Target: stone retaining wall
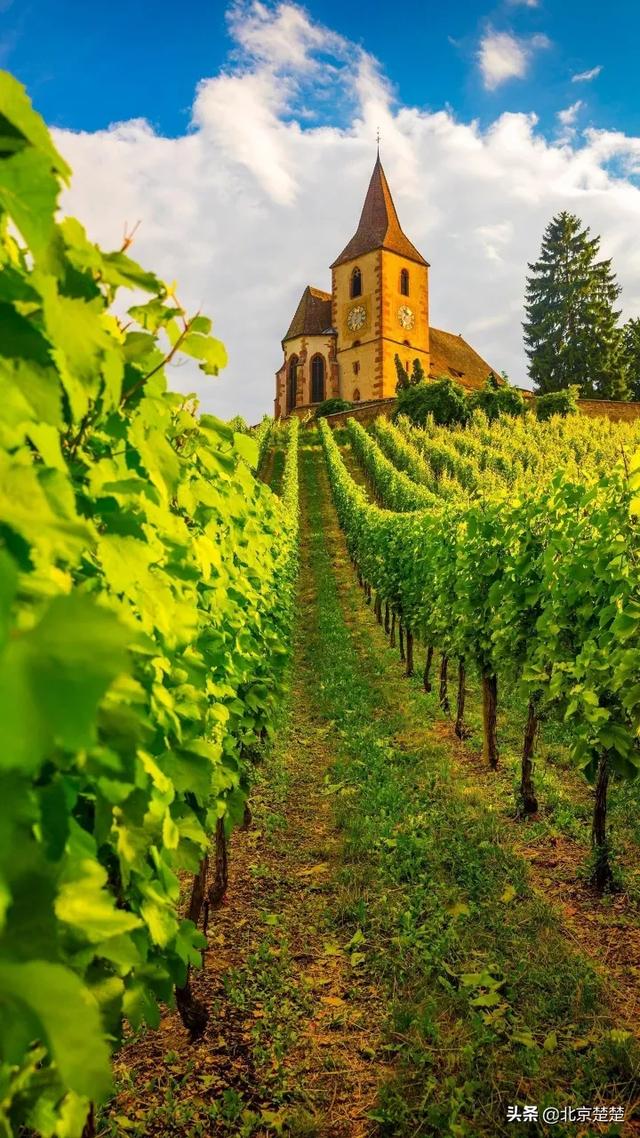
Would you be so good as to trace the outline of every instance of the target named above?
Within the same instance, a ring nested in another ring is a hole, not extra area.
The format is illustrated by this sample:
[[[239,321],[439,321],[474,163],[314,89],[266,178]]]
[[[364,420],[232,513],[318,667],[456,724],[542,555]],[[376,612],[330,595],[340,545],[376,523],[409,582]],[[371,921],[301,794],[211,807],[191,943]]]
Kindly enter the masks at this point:
[[[625,421],[630,422],[640,418],[640,402],[635,402],[604,400],[584,400],[578,399],[578,406],[580,413],[592,417],[606,417],[613,421]],[[384,400],[364,402],[355,406],[350,410],[339,412],[325,417],[331,428],[341,426],[351,417],[366,425],[382,414],[389,418],[393,412],[396,403],[395,399],[384,399]],[[527,400],[532,399],[532,394],[523,389],[522,393]]]

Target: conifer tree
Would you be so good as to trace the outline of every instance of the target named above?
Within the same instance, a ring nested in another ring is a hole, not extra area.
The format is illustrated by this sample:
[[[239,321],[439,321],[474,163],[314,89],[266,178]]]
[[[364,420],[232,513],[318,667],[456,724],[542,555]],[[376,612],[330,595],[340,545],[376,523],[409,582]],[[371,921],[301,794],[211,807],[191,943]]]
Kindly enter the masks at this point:
[[[632,318],[625,324],[623,329],[625,361],[627,372],[627,381],[629,392],[629,399],[640,400],[640,318]]]
[[[409,386],[409,376],[407,371],[402,363],[398,354],[396,353],[394,357],[394,361],[397,375],[396,392],[399,392],[408,388]]]
[[[539,260],[529,266],[526,290],[524,336],[529,363],[529,374],[539,394],[559,390],[574,384],[579,385],[583,397],[624,399],[627,395],[623,334],[618,325],[619,311],[613,308],[621,292],[609,260],[598,260],[600,237],[591,238],[579,218],[563,211],[551,220],[544,233]]]
[[[423,366],[419,358],[415,358],[413,361],[412,370],[410,381],[411,387],[425,381],[425,374]]]

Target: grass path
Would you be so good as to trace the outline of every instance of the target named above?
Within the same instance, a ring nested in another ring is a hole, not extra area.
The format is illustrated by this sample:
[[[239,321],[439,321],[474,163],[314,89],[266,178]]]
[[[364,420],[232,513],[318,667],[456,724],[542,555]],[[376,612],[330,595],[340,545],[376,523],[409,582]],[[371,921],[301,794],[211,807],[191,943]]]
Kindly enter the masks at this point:
[[[305,432],[301,450],[302,536],[299,608],[291,698],[281,735],[256,776],[251,827],[232,836],[229,891],[223,907],[211,915],[205,968],[194,977],[194,990],[212,1011],[205,1037],[192,1046],[174,1014],[123,1051],[118,1066],[120,1093],[99,1125],[103,1138],[125,1135],[260,1138],[280,1134],[296,1138],[355,1138],[436,1136],[493,1138],[514,1133],[506,1118],[509,1103],[632,1105],[640,1096],[637,1054],[629,1041],[611,1035],[612,1021],[601,981],[585,957],[572,951],[558,917],[532,887],[526,861],[514,852],[501,815],[488,807],[479,775],[471,795],[460,774],[460,758],[416,684],[405,680],[357,586],[333,508],[320,450]],[[554,1125],[557,1135],[636,1134],[632,1121],[623,1130]]]
[[[194,994],[212,1011],[204,1039],[191,1045],[176,1014],[167,1015],[157,1032],[149,1032],[123,1051],[117,1067],[120,1093],[104,1122],[102,1135],[232,1135],[286,1134],[330,1138],[363,1138],[373,1129],[368,1119],[387,1060],[380,1050],[380,1026],[384,1018],[378,991],[353,963],[358,951],[336,917],[345,905],[341,876],[342,841],[334,816],[330,769],[335,757],[331,728],[316,708],[318,680],[313,644],[317,605],[315,546],[323,534],[309,518],[307,497],[303,497],[299,610],[290,701],[279,740],[257,777],[251,804],[253,819],[249,828],[232,835],[228,892],[223,906],[210,917],[204,970],[193,975]],[[263,475],[266,481],[278,475],[278,452],[268,456]]]

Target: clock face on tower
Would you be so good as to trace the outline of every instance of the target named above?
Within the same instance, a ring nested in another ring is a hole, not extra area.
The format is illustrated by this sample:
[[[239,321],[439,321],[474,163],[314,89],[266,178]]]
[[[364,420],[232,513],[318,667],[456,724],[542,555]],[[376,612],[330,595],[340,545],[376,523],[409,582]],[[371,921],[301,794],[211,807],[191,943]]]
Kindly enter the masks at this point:
[[[411,308],[407,305],[401,305],[398,310],[398,319],[401,326],[406,330],[412,329],[415,323],[415,316]]]
[[[365,305],[356,305],[350,309],[347,318],[347,325],[350,330],[354,332],[361,330],[365,326],[367,315]]]

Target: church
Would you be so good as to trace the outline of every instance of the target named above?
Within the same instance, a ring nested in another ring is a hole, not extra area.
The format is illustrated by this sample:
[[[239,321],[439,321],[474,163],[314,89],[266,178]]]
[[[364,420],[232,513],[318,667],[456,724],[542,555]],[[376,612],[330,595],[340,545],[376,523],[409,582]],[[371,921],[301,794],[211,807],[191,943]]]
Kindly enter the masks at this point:
[[[276,376],[275,418],[285,417],[294,412],[303,413],[331,396],[355,402],[392,398],[397,390],[396,353],[410,374],[415,359],[419,359],[428,378],[450,377],[469,389],[481,388],[490,374],[499,375],[462,337],[429,326],[429,264],[401,229],[389,186],[378,153],[356,232],[331,266],[331,293],[307,285],[281,344],[285,356]]]

